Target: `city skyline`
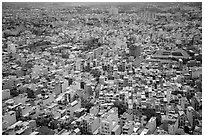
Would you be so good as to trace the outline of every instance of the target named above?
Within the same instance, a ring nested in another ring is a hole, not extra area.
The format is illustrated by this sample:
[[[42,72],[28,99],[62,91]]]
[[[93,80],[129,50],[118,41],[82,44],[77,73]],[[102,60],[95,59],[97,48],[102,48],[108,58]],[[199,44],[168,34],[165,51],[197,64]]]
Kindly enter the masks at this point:
[[[19,2],[6,3],[2,2],[2,9],[2,131],[2,135],[202,135],[202,2],[169,3],[162,2],[134,3],[84,3],[60,3],[56,2],[42,3]]]

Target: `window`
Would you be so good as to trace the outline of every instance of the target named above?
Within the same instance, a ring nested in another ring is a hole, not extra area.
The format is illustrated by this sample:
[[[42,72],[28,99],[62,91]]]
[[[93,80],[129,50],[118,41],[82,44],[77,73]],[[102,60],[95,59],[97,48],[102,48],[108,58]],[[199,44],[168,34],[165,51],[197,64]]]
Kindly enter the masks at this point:
[[[170,52],[167,52],[165,51],[161,54],[164,55],[170,55]]]
[[[14,115],[14,112],[13,112],[11,113],[10,114],[10,115]]]
[[[183,56],[181,52],[172,52],[172,55],[175,56]]]

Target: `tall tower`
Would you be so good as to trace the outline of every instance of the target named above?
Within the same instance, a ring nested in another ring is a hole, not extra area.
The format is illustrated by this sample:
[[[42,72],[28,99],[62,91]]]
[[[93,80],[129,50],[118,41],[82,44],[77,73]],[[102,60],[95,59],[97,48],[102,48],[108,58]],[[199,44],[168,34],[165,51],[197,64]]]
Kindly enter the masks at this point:
[[[7,46],[8,44],[7,49],[7,50],[10,55],[15,56],[16,54],[16,45],[11,42],[8,42]]]
[[[114,15],[118,14],[118,8],[114,7],[111,7],[110,11],[109,9],[109,14]]]

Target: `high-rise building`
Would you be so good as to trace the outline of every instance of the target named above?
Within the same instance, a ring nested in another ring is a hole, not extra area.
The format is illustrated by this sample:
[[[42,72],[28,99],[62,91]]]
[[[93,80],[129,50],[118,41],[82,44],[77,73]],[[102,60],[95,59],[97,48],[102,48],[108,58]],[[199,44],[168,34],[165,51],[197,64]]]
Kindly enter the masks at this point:
[[[193,126],[193,113],[194,109],[192,107],[188,107],[187,110],[187,118],[190,123],[191,126]]]
[[[138,13],[137,14],[137,19],[149,21],[154,21],[156,18],[156,14],[155,13],[145,12],[140,12]]]
[[[16,45],[12,43],[8,43],[8,48],[7,46],[8,53],[12,54],[13,56],[16,52]]]
[[[75,63],[76,63],[75,66],[76,69],[74,70],[80,71],[81,69],[81,59],[77,59]]]
[[[109,14],[114,15],[118,14],[118,8],[114,7],[111,7],[110,11],[109,9]]]

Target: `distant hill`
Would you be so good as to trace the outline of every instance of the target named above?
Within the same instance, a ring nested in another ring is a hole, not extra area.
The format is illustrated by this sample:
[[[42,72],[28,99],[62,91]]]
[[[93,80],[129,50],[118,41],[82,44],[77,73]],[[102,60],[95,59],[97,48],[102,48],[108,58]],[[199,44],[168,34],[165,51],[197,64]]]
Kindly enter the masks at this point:
[[[180,6],[187,5],[194,7],[195,6],[202,6],[202,3],[200,2],[177,2],[179,3],[173,2],[3,2],[2,4],[2,8],[4,9],[10,7],[8,8],[15,9],[27,7],[26,8],[32,7],[37,8],[47,7],[52,8],[61,8],[77,6],[94,7],[108,7],[112,6],[119,7],[126,7],[143,8],[149,6],[157,7],[161,8],[173,6],[178,5]]]
[[[3,2],[2,5],[3,10],[5,8],[9,8],[7,7],[14,9],[23,8],[27,7],[25,8],[29,8],[33,7],[35,8],[50,7],[59,7],[66,6],[70,6],[70,3],[65,3],[59,2],[61,3],[55,2],[57,3],[51,2]]]

